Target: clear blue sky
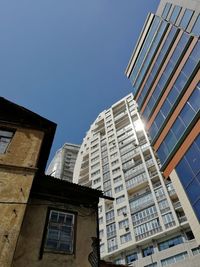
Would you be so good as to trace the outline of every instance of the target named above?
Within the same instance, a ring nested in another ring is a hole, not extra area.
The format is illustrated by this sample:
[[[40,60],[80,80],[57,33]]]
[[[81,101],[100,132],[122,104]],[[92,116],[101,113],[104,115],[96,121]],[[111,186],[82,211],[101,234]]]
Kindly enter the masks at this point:
[[[84,136],[90,125],[96,118],[98,114],[126,95],[131,92],[131,86],[124,74],[125,69],[148,12],[155,12],[160,0],[0,0],[0,91],[2,96],[35,112],[57,123],[57,129],[51,153],[51,158],[56,150],[66,142],[81,143]]]

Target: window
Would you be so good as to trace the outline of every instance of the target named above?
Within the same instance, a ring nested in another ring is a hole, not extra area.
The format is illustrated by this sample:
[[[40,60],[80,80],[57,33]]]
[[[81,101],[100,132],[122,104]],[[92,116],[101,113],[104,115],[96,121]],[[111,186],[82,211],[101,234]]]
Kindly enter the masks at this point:
[[[116,204],[123,203],[121,202],[125,201],[125,195],[123,195],[121,196],[116,198]]]
[[[74,231],[75,215],[71,213],[61,211],[51,210],[50,211],[48,221],[46,237],[45,244],[45,250],[49,250],[59,252],[64,252],[72,254],[74,250]]]
[[[199,36],[200,34],[200,15],[199,15],[193,27],[192,32],[194,34]]]
[[[188,257],[188,253],[186,251],[182,253],[181,253],[165,259],[161,260],[161,266],[165,266],[173,264],[180,261],[184,260]]]
[[[153,246],[149,246],[143,249],[142,250],[143,257],[144,257],[154,254],[154,250]]]
[[[172,5],[170,3],[166,3],[166,4],[163,11],[162,16],[164,19],[166,18]]]
[[[106,213],[106,223],[108,223],[114,220],[115,219],[114,210],[112,210],[107,212]]]
[[[119,229],[121,229],[129,227],[129,223],[128,219],[126,219],[119,222]]]
[[[118,247],[117,242],[117,238],[115,237],[116,238],[109,239],[107,243],[108,247],[108,252],[110,252],[116,250]]]
[[[122,244],[128,242],[131,240],[132,240],[131,235],[132,234],[128,233],[127,234],[120,236],[121,245]]]
[[[123,190],[123,185],[119,185],[121,186],[117,186],[114,190],[115,190],[115,193],[117,193]]]
[[[114,183],[116,183],[122,180],[121,176],[117,176],[117,177],[113,179]]]
[[[14,134],[12,131],[10,131],[0,130],[0,154],[4,154],[6,151],[9,145]]]
[[[200,147],[199,143],[200,137],[199,135],[195,140],[179,163],[176,167],[176,171],[190,201],[198,219],[200,220],[200,208],[199,210],[200,204],[199,200],[200,180],[200,169],[199,165],[200,155]]]
[[[125,206],[117,210],[117,212],[118,216],[122,215],[126,216],[127,214],[127,207]]]
[[[120,258],[119,258],[115,260],[114,259],[114,263],[117,265],[122,264],[124,264],[124,260]]]
[[[143,266],[146,267],[157,267],[157,262],[156,262]]]
[[[183,16],[181,21],[180,23],[180,27],[183,27],[181,28],[186,29],[189,23],[194,12],[192,10],[186,9]]]
[[[192,249],[192,254],[195,255],[200,254],[200,247],[197,247]]]
[[[181,9],[181,7],[179,6],[175,6],[171,15],[170,20],[172,23],[175,23],[180,13]]]
[[[171,239],[165,241],[158,244],[158,247],[160,251],[164,250],[177,245],[183,243],[183,238],[180,236],[176,236],[178,237],[175,237]]]
[[[101,245],[100,243],[100,253],[103,253],[105,249],[105,246],[103,242]]]
[[[185,233],[186,235],[187,240],[191,240],[195,238],[192,231],[191,230]]]
[[[101,182],[101,178],[98,178],[93,181],[94,185],[100,182]]]
[[[126,257],[127,264],[129,264],[137,260],[138,258],[136,251],[135,253],[133,253],[127,256]]]
[[[107,238],[110,238],[116,235],[116,227],[115,223],[111,223],[113,224],[110,224],[106,226],[107,234]]]

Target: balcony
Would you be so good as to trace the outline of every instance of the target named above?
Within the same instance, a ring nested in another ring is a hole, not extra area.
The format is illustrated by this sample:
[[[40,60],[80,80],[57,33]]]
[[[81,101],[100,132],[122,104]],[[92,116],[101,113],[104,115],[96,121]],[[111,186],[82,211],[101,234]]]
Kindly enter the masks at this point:
[[[163,214],[169,211],[170,209],[169,205],[168,207],[167,207],[161,209],[160,207],[160,211],[162,215]]]
[[[139,190],[143,187],[147,187],[146,186],[148,183],[147,177],[144,177],[139,180],[136,180],[132,183],[128,185],[126,181],[126,186],[128,193],[132,193]]]
[[[178,197],[176,193],[175,189],[171,189],[169,190],[168,188],[168,191],[169,195],[172,200],[175,199],[179,198]]]
[[[116,236],[116,230],[109,232],[107,232],[107,238],[110,238]]]
[[[89,175],[87,172],[87,174],[79,178],[79,184],[82,184],[80,185],[87,183],[89,180]]]
[[[161,227],[157,227],[159,228],[155,228],[149,231],[135,237],[136,239],[136,241],[138,241],[145,238],[153,235],[163,230],[162,229]]]
[[[178,201],[174,203],[173,204],[174,209],[178,210],[176,209],[182,209],[182,207],[180,201]]]
[[[165,226],[166,229],[170,228],[174,226],[175,226],[175,221],[173,221],[166,223]]]
[[[125,176],[125,180],[127,181],[131,179],[131,178],[135,178],[138,179],[136,177],[146,172],[145,171],[144,167],[143,166],[142,168],[138,169],[137,169],[129,174],[127,176],[126,174],[126,170],[124,176]]]
[[[157,215],[159,214],[156,213],[149,215],[136,221],[137,220],[134,221],[132,217],[133,226],[136,226],[140,224],[144,223],[153,219],[159,216]]]
[[[178,217],[178,219],[179,223],[183,223],[187,221],[187,219],[185,215]]]
[[[134,213],[140,210],[152,205],[153,203],[154,205],[154,200],[153,199],[154,198],[150,199],[149,200],[138,205],[133,207],[131,207],[131,202],[130,205],[130,209],[131,213]]]
[[[154,163],[153,159],[149,159],[149,160],[145,162],[147,167],[149,168],[150,167],[156,164]]]
[[[162,194],[156,195],[156,199],[159,201],[165,199],[166,197],[164,193]]]
[[[80,172],[80,176],[83,176],[89,173],[89,165],[88,165],[83,168],[81,168]]]
[[[115,116],[114,119],[115,122],[122,118],[126,115],[127,115],[127,111],[125,111],[127,110],[123,111]]]

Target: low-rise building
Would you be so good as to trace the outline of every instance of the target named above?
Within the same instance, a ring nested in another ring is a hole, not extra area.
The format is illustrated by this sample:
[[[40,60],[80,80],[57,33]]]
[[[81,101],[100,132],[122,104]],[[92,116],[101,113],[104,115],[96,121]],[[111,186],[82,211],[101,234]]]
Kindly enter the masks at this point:
[[[98,207],[99,197],[103,197],[102,192],[48,176],[44,176],[35,178],[31,191],[30,196],[16,248],[12,267],[27,266],[31,267],[42,266],[51,267],[58,266],[62,267],[66,266],[75,267],[95,267],[99,266],[99,253],[98,230]]]

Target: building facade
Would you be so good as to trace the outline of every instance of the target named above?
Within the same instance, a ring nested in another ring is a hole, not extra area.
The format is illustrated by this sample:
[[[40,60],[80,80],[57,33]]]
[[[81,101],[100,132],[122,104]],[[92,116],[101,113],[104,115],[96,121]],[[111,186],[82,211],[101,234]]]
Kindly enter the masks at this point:
[[[177,262],[182,259],[181,266],[188,266],[189,261],[191,266],[198,266],[199,256],[193,256],[199,249],[177,195],[169,178],[164,180],[160,170],[160,163],[155,156],[137,109],[137,105],[133,98],[132,93],[101,113],[91,126],[84,139],[78,155],[74,171],[74,181],[80,184],[104,191],[104,194],[114,198],[114,201],[107,199],[100,201],[99,208],[99,226],[101,257],[106,260],[119,264],[127,264],[131,266],[164,266],[171,262]]]
[[[102,192],[65,181],[49,176],[38,176],[35,180],[34,180],[24,218],[14,255],[12,265],[14,267],[22,267],[26,266],[33,267],[41,266],[46,267],[52,267],[56,266],[65,267],[65,266],[76,267],[80,266],[87,267],[99,267],[100,262],[98,237],[98,207],[99,197],[103,197]]]
[[[161,164],[161,170],[165,178],[170,177],[174,187],[179,197],[182,206],[198,244],[200,244],[200,168],[200,122],[199,118],[200,110],[200,43],[199,39],[200,31],[200,0],[189,1],[185,0],[162,0],[155,15],[149,13],[143,28],[128,65],[126,70],[126,74],[133,86],[134,98],[138,104],[139,111],[146,126],[146,128],[151,138],[151,144],[159,157]]]
[[[12,264],[13,257],[25,212],[33,180],[36,174],[45,170],[46,164],[55,132],[56,126],[55,124],[26,109],[11,102],[1,97],[0,102],[1,111],[0,112],[0,210],[1,214],[0,221],[0,266],[5,267],[10,267]]]
[[[65,180],[72,182],[73,178],[73,172],[76,160],[80,146],[78,145],[67,143],[65,143],[62,148],[59,149],[56,153],[54,157],[48,167],[46,172],[47,174],[60,179]]]

